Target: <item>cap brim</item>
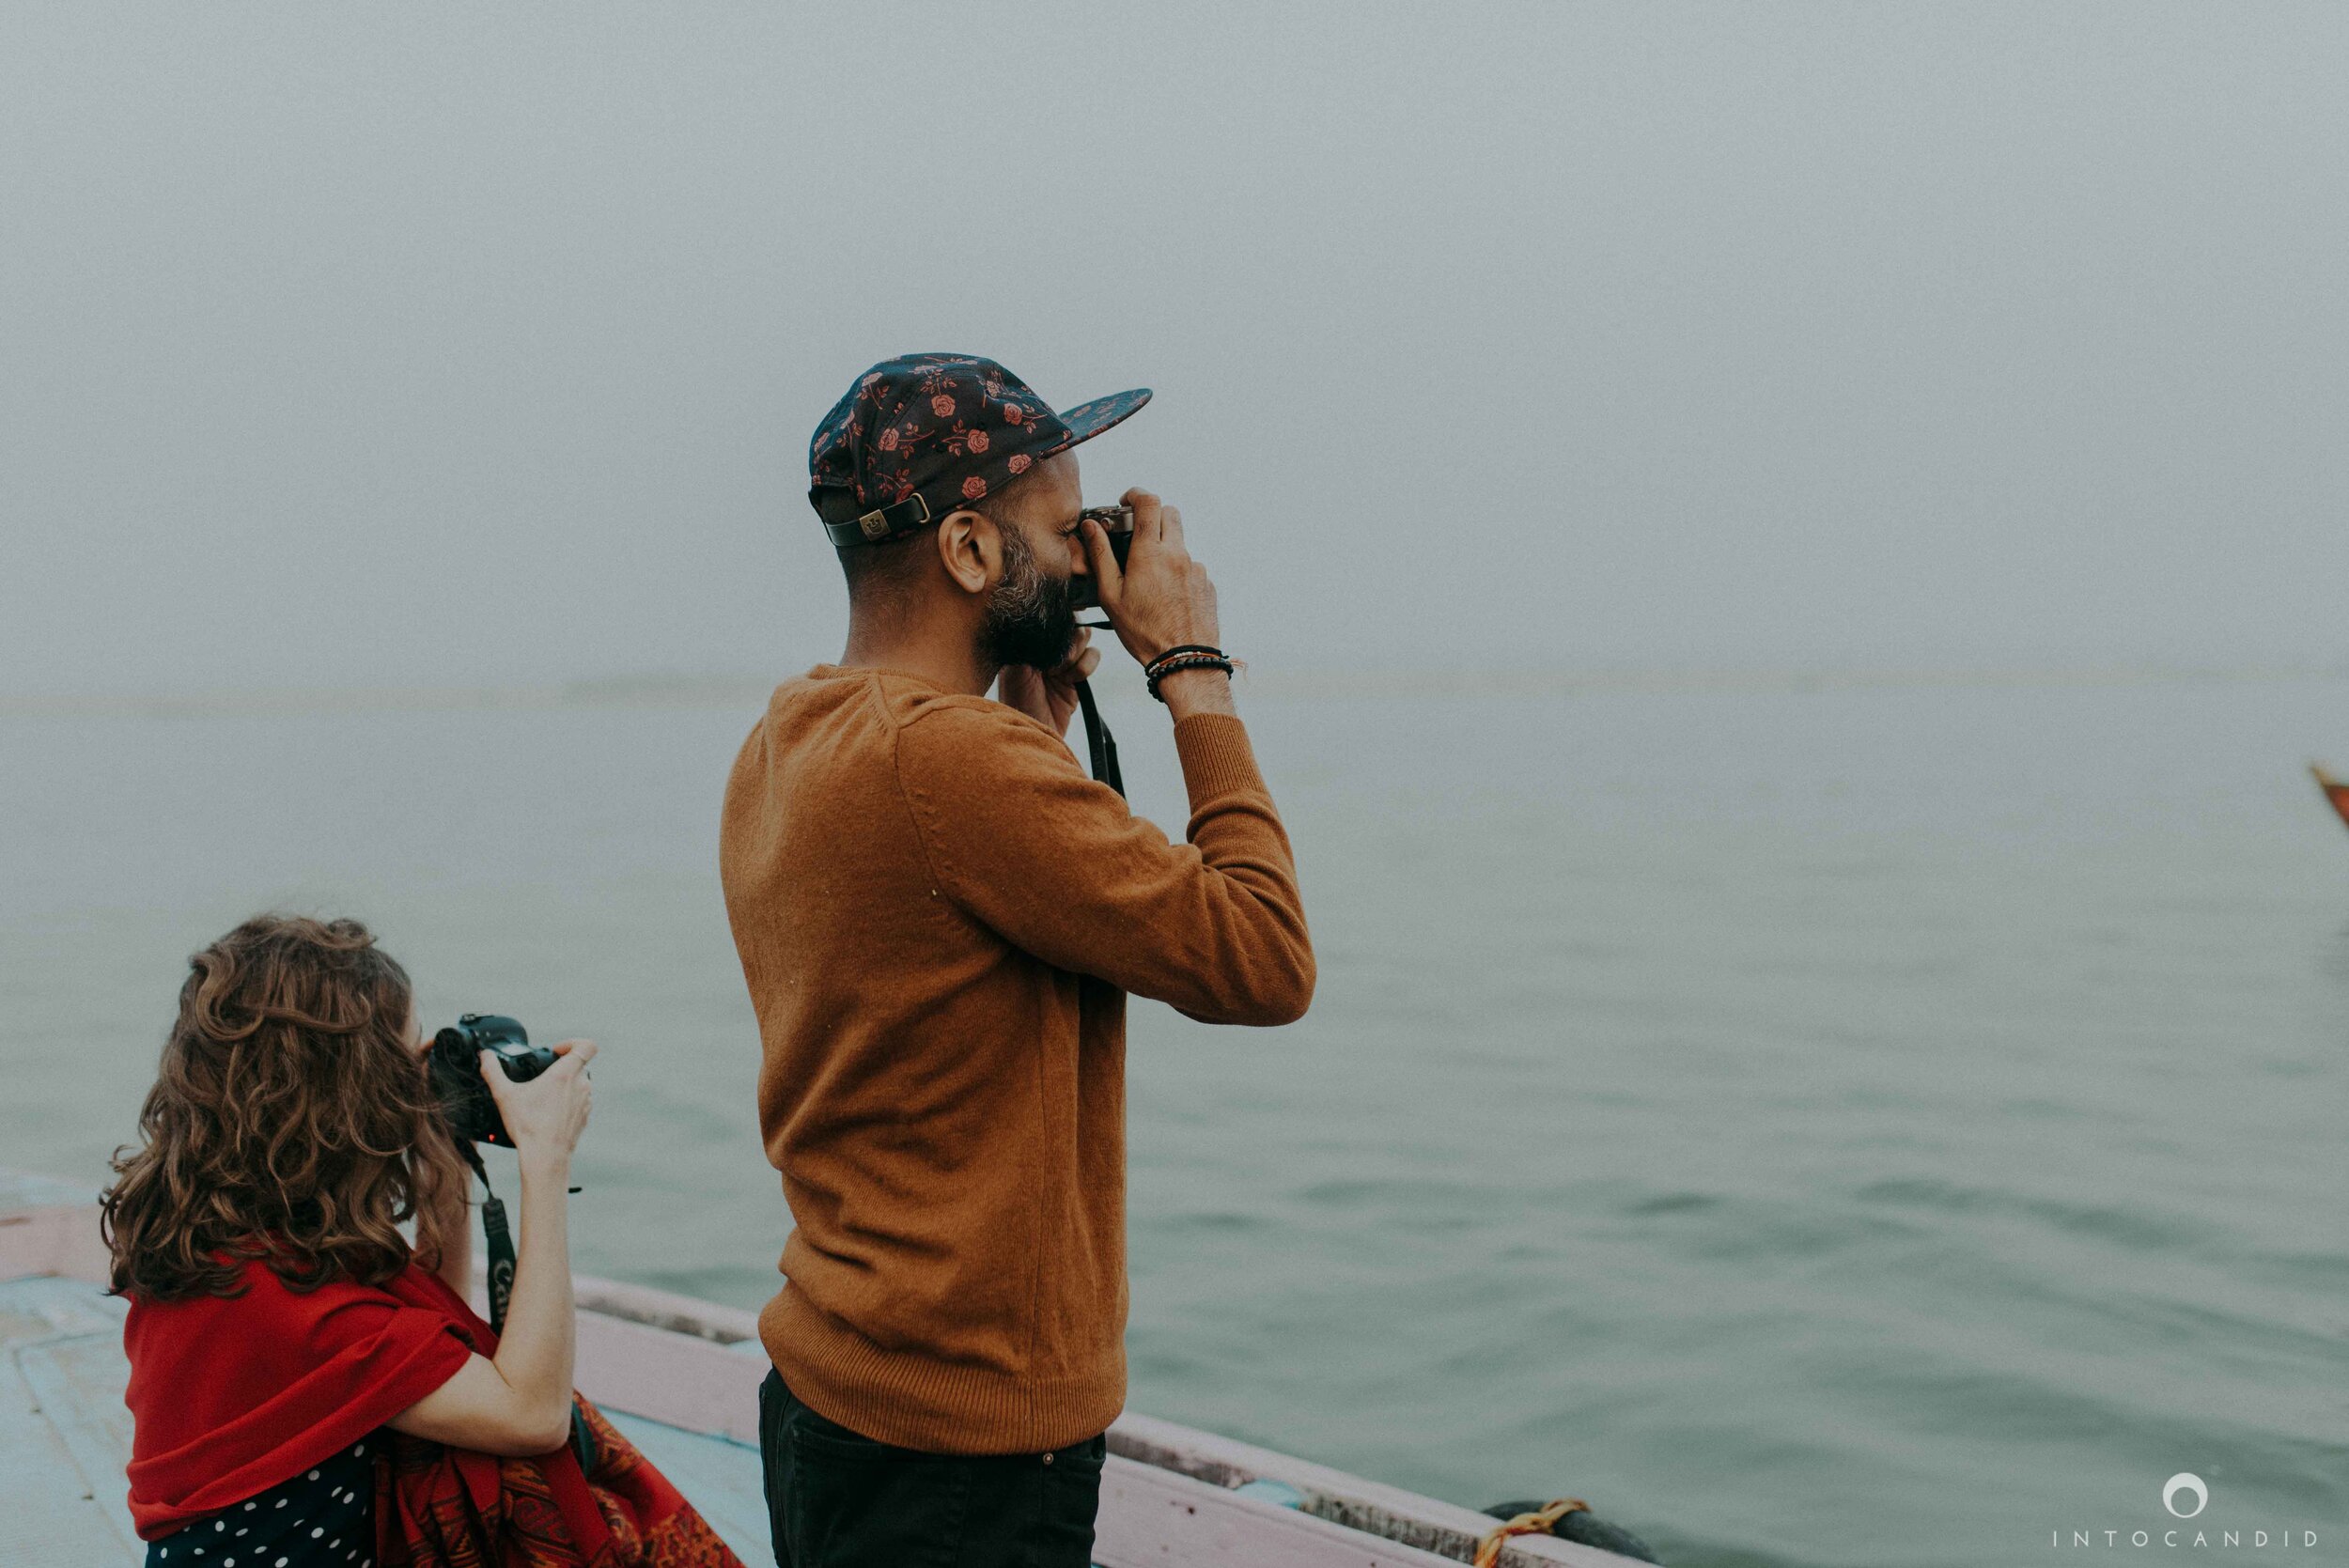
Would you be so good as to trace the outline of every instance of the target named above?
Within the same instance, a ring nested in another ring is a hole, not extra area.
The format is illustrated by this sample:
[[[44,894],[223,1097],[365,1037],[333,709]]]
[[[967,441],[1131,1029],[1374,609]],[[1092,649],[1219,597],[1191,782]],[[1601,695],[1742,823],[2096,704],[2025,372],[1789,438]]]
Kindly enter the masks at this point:
[[[1091,400],[1057,413],[1056,417],[1071,433],[1069,446],[1085,441],[1120,423],[1140,410],[1152,396],[1151,389],[1140,387]]]

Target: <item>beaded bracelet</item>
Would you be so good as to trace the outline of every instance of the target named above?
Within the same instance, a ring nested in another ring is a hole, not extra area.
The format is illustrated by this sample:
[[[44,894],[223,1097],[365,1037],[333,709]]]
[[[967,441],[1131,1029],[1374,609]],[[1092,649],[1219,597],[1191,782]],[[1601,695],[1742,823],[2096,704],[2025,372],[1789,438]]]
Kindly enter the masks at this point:
[[[1202,668],[1219,669],[1228,675],[1235,671],[1235,662],[1218,649],[1199,644],[1189,644],[1167,650],[1144,666],[1145,683],[1150,694],[1162,703],[1166,701],[1159,689],[1165,675],[1190,669]]]
[[[1146,678],[1183,656],[1196,655],[1219,660],[1228,658],[1221,649],[1211,645],[1191,644],[1174,645],[1164,649],[1157,656],[1143,664],[1143,673]]]
[[[1203,655],[1187,655],[1168,661],[1144,678],[1150,695],[1163,703],[1165,699],[1159,690],[1160,682],[1168,675],[1192,669],[1219,669],[1229,675],[1235,667],[1230,660]]]
[[[1221,658],[1224,657],[1222,649],[1207,644],[1176,644],[1162,650],[1160,654],[1144,665],[1145,674],[1158,664],[1177,655],[1194,653],[1206,654]]]

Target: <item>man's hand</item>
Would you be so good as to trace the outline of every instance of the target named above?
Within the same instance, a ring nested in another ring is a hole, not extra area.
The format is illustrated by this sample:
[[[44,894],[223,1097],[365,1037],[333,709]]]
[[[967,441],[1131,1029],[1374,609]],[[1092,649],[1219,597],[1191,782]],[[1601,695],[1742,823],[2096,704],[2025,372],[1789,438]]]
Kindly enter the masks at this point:
[[[1083,542],[1097,598],[1125,647],[1137,661],[1145,664],[1169,648],[1185,644],[1221,645],[1215,587],[1204,566],[1188,555],[1179,511],[1144,489],[1129,489],[1120,500],[1133,509],[1133,536],[1125,567],[1119,567],[1103,527],[1090,518],[1083,522]]]
[[[1133,536],[1125,567],[1119,568],[1105,530],[1096,520],[1084,520],[1082,541],[1099,601],[1126,649],[1144,666],[1170,648],[1189,644],[1221,646],[1216,591],[1205,567],[1188,554],[1178,508],[1161,505],[1156,494],[1131,488],[1120,498],[1134,513]],[[1159,691],[1177,721],[1194,712],[1234,713],[1228,678],[1218,669],[1205,668],[1178,671],[1161,678]]]
[[[1072,716],[1078,706],[1077,683],[1090,675],[1098,666],[1101,653],[1090,647],[1091,630],[1081,629],[1068,659],[1049,673],[1022,665],[1003,667],[999,678],[999,700],[1039,721],[1065,738]]]

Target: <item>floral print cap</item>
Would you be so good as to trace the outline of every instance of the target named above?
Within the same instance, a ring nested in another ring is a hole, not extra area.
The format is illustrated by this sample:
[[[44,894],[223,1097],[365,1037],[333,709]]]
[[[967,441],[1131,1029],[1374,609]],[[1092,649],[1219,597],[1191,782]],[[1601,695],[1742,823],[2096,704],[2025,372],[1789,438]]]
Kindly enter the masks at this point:
[[[1056,412],[1021,380],[990,358],[947,353],[916,353],[881,362],[862,374],[819,424],[809,447],[810,502],[821,511],[836,510],[844,494],[864,512],[854,521],[826,523],[837,545],[876,542],[902,535],[1001,489],[1039,461],[1108,429],[1138,411],[1152,396],[1147,387],[1118,393]]]

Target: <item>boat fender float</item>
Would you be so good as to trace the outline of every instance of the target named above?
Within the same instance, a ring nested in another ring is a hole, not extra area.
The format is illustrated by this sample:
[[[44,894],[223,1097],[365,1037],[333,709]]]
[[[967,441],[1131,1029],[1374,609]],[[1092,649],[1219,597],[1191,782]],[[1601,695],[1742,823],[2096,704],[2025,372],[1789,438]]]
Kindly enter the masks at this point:
[[[2349,784],[2334,777],[2322,765],[2311,762],[2309,768],[2321,790],[2346,825],[2349,824]]]
[[[1560,1498],[1547,1503],[1537,1500],[1514,1501],[1492,1504],[1481,1512],[1508,1522],[1486,1536],[1476,1561],[1485,1564],[1498,1560],[1500,1545],[1511,1534],[1547,1533],[1555,1537],[1595,1546],[1662,1567],[1653,1549],[1633,1533],[1597,1518],[1579,1498]]]

